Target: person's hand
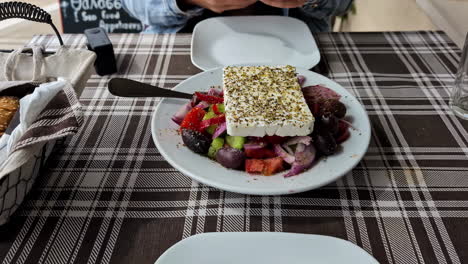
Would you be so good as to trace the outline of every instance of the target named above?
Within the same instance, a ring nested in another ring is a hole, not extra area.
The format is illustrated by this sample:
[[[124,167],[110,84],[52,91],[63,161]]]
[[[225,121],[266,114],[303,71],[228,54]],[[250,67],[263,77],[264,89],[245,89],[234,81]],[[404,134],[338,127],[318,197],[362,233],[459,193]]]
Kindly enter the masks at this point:
[[[199,6],[210,10],[217,13],[221,13],[228,10],[242,9],[255,3],[258,0],[185,0],[186,1],[182,0],[186,4]]]
[[[306,0],[259,0],[262,2],[267,5],[268,5],[279,8],[292,8],[301,7],[305,4]]]

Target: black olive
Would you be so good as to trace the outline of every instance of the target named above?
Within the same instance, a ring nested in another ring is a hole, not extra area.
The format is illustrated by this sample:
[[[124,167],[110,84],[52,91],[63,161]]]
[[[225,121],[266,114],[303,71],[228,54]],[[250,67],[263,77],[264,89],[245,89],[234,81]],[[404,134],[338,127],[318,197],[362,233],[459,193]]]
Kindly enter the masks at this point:
[[[333,136],[329,133],[320,133],[316,135],[314,139],[314,146],[316,147],[317,151],[327,156],[335,153],[337,149],[337,144]]]
[[[318,126],[320,126],[321,133],[322,131],[326,131],[333,135],[335,135],[338,131],[339,125],[338,127],[339,122],[338,118],[335,116],[331,114],[327,114],[329,115],[323,115],[319,120]]]
[[[196,153],[203,154],[207,154],[212,140],[208,137],[201,133],[200,132],[188,129],[182,129],[182,139],[185,145],[191,150]]]

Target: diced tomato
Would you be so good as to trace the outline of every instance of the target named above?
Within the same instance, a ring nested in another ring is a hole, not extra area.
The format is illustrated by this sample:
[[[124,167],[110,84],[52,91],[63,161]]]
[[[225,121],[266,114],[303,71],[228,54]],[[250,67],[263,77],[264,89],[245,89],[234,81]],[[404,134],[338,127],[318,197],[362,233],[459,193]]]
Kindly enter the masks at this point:
[[[217,115],[223,114],[219,111],[218,106],[217,104],[213,104],[212,108],[214,113]]]
[[[262,160],[263,159],[247,159],[245,162],[245,171],[249,173],[261,173],[266,176],[269,176],[282,171],[284,170],[283,164],[283,160],[280,156],[275,158],[271,158]]]
[[[273,136],[265,136],[266,142],[273,144],[280,144],[284,142],[287,138],[288,137],[283,137],[275,135]]]
[[[266,176],[269,176],[282,171],[284,170],[283,164],[283,160],[281,157],[277,157],[275,158],[265,159],[264,162],[264,168],[262,173]]]
[[[221,97],[214,96],[205,94],[199,92],[195,92],[196,97],[200,100],[212,104],[223,103],[224,99]]]
[[[245,155],[250,158],[260,159],[265,158],[271,158],[279,156],[271,149],[265,148],[259,148],[257,149],[244,149]]]
[[[200,129],[205,129],[212,125],[216,125],[225,122],[225,116],[223,113],[222,115],[201,121],[200,125]]]
[[[196,107],[190,110],[185,117],[180,126],[181,130],[183,128],[202,132],[202,129],[200,129],[200,125],[203,118],[206,113],[203,109]]]
[[[257,159],[246,159],[245,162],[245,171],[248,173],[262,173],[264,169],[265,164],[263,160]]]

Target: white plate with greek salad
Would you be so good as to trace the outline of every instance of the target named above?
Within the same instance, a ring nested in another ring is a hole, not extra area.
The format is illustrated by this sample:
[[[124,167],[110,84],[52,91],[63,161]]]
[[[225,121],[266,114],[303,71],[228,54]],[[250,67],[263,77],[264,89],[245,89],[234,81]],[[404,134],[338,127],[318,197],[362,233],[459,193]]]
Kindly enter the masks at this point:
[[[318,188],[335,181],[353,169],[365,155],[370,141],[371,131],[369,119],[363,107],[355,97],[339,84],[323,76],[305,69],[296,68],[298,79],[308,106],[315,119],[313,131],[309,136],[280,137],[276,136],[260,137],[244,137],[227,135],[226,126],[226,115],[223,102],[223,68],[217,68],[192,76],[176,86],[173,90],[195,94],[192,100],[164,98],[157,107],[152,117],[152,136],[159,151],[172,166],[184,174],[199,182],[222,190],[251,195],[282,195],[302,192]]]

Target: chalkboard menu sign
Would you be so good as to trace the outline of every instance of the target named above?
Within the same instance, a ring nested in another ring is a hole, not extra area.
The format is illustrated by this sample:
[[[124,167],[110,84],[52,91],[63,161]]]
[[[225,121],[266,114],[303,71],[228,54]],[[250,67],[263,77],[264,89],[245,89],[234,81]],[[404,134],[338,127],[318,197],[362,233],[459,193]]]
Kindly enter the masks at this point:
[[[83,33],[85,29],[97,27],[102,27],[109,33],[136,33],[143,30],[142,24],[137,20],[131,17],[123,8],[121,0],[60,0],[61,13],[62,17],[64,33]]]

